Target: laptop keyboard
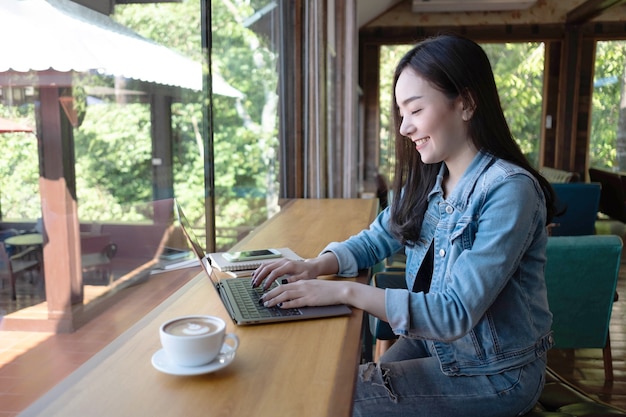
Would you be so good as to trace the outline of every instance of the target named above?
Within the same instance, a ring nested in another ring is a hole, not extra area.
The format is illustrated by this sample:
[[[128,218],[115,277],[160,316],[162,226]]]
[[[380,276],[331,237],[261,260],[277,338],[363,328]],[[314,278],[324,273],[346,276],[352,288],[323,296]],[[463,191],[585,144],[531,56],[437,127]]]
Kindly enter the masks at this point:
[[[275,307],[268,308],[259,304],[259,300],[265,292],[260,287],[252,288],[249,280],[243,280],[233,279],[229,286],[235,298],[235,300],[243,316],[247,319],[257,319],[269,317],[276,317],[302,315],[299,309],[283,309]]]

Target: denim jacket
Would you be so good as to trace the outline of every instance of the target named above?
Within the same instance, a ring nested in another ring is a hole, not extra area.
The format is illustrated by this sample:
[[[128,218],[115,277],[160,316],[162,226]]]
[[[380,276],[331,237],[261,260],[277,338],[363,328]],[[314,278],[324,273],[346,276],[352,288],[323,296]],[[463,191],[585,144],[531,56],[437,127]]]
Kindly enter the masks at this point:
[[[431,285],[428,293],[397,289],[386,289],[385,297],[387,317],[394,332],[399,335],[428,340],[439,359],[442,371],[449,375],[493,374],[524,365],[543,355],[553,344],[551,329],[552,316],[549,310],[544,275],[545,255],[547,239],[545,198],[540,185],[532,175],[518,166],[480,151],[446,200],[443,195],[442,180],[447,168],[444,163],[430,195],[419,239],[415,245],[406,247],[406,288],[412,288],[417,274],[430,245],[434,240],[434,263]],[[390,234],[388,226],[390,213],[388,208],[381,212],[369,228],[341,243],[333,242],[323,251],[333,252],[339,260],[339,276],[354,276],[359,269],[370,267],[402,249],[400,242]]]

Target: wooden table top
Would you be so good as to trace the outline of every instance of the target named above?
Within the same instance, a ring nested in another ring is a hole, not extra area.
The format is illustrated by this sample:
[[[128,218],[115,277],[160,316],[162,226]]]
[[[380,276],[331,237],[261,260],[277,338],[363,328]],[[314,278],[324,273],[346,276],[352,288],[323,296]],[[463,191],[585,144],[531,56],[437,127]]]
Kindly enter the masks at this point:
[[[21,415],[70,416],[78,415],[129,416],[147,415],[154,416],[349,416],[361,347],[360,340],[363,312],[354,308],[351,316],[273,324],[238,326],[232,323],[205,273],[200,273],[196,277],[22,413]],[[239,250],[266,247],[289,247],[305,258],[316,256],[329,241],[341,241],[367,227],[377,213],[377,199],[297,199],[283,206],[281,212],[256,229],[233,249]],[[234,361],[227,367],[216,372],[197,376],[175,376],[158,372],[151,364],[151,357],[160,347],[158,328],[167,319],[189,314],[211,314],[224,318],[228,324],[227,331],[237,333],[241,342]],[[357,280],[366,281],[368,271],[363,271]]]
[[[36,233],[28,233],[26,234],[18,235],[10,237],[5,239],[5,243],[15,246],[35,246],[43,244],[43,238],[42,234]]]

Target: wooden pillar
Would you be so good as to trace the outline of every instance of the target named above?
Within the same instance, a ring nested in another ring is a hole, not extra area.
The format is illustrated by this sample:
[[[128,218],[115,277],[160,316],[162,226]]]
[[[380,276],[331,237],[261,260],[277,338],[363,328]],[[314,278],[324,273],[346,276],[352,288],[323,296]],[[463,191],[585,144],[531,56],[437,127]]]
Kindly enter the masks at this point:
[[[172,118],[171,106],[173,98],[156,93],[151,95],[151,126],[152,148],[153,184],[153,199],[157,200],[173,198],[174,194],[172,142],[173,138],[171,122]]]
[[[544,85],[544,120],[540,165],[576,172],[580,175],[581,181],[586,178],[588,166],[588,156],[591,102],[595,56],[595,42],[591,39],[585,39],[579,26],[575,25],[568,25],[562,42],[549,42],[546,46],[546,75]]]
[[[363,138],[359,134],[358,123],[358,49],[357,0],[349,0],[347,1],[337,1],[335,7],[335,19],[329,19],[330,26],[336,23],[336,34],[337,66],[335,71],[336,77],[337,93],[335,97],[338,119],[336,123],[336,135],[340,141],[340,153],[336,152],[340,158],[336,162],[343,168],[339,179],[331,173],[330,180],[341,181],[340,192],[335,196],[343,198],[357,198],[363,181],[358,168],[359,157],[363,147]]]
[[[556,129],[557,111],[559,100],[559,81],[561,69],[561,56],[562,42],[558,41],[551,41],[545,43],[545,54],[544,73],[543,90],[542,127],[541,148],[539,158],[539,167],[543,166],[557,168],[557,142]]]
[[[581,65],[578,78],[579,85],[578,90],[577,125],[572,136],[575,144],[574,149],[574,171],[580,173],[581,182],[585,180],[588,174],[589,162],[589,149],[591,137],[591,120],[593,85],[593,81],[595,70],[595,65],[596,43],[594,39],[585,38],[582,42],[580,50],[581,56]]]
[[[363,91],[363,101],[364,113],[362,125],[364,126],[364,159],[363,174],[365,191],[376,191],[376,175],[378,171],[380,154],[380,106],[379,101],[380,79],[380,45],[374,44],[362,43],[361,48],[361,56],[359,65],[360,71],[360,84]]]
[[[80,238],[75,185],[73,140],[71,124],[61,109],[59,101],[59,88],[54,87],[40,87],[40,126],[38,126],[38,135],[40,142],[40,186],[44,232],[44,244],[43,248],[44,270],[46,285],[46,296],[48,307],[48,329],[59,332],[68,332],[74,330],[72,311],[72,305],[83,302],[83,293],[82,276],[80,268]]]
[[[555,155],[556,167],[564,170],[573,171],[575,168],[574,163],[576,127],[578,120],[578,96],[579,84],[578,79],[580,71],[581,57],[579,50],[582,40],[582,33],[577,26],[570,26],[566,28],[560,64],[559,100],[557,113],[556,130],[556,144]]]
[[[304,128],[305,122],[304,89],[304,72],[302,48],[305,30],[303,26],[303,16],[304,0],[294,0],[288,2],[280,1],[278,7],[281,19],[284,23],[280,28],[279,41],[280,73],[283,81],[279,83],[280,95],[279,107],[280,166],[280,198],[302,198],[305,194],[305,180],[304,173],[306,169],[305,159]]]

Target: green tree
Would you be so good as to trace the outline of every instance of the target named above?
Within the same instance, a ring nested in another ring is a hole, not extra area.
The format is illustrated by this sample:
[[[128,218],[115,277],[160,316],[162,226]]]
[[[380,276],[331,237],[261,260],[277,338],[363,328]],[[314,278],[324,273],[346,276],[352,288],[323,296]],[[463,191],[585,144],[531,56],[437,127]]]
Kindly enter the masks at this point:
[[[621,100],[626,61],[626,41],[609,41],[607,42],[598,42],[596,46],[596,58],[594,80],[594,88],[592,98],[591,129],[589,155],[590,159],[590,166],[602,168],[626,170],[626,166],[619,163],[617,151],[618,128],[620,118]]]
[[[124,207],[129,204],[150,201],[152,197],[150,120],[149,106],[143,104],[127,104],[122,107],[115,103],[104,103],[90,106],[84,121],[80,128],[75,130],[75,144],[78,205],[81,218],[92,221],[123,220],[136,220],[135,216],[128,216]],[[110,129],[103,129],[103,126],[110,126]]]
[[[245,95],[243,99],[213,95],[213,118],[216,221],[218,229],[238,231],[262,222],[273,212],[277,198],[277,169],[276,156],[278,152],[277,123],[277,92],[276,57],[269,41],[245,26],[242,22],[267,3],[263,1],[222,1],[212,1],[212,69]],[[200,37],[200,8],[198,0],[190,0],[175,4],[126,5],[116,7],[114,19],[146,37],[199,61],[203,60]],[[188,200],[183,205],[198,207],[190,217],[200,220],[204,194],[191,198],[183,194],[203,189],[203,159],[197,129],[202,120],[201,100],[174,105],[174,123],[176,135],[175,164],[176,196],[182,200]],[[235,242],[225,238],[218,242],[218,246],[228,246]],[[109,180],[100,176],[98,182]],[[127,194],[119,199],[129,198]],[[142,158],[144,154],[135,156]]]
[[[504,113],[513,135],[523,152],[531,163],[537,167],[539,160],[539,149],[541,133],[544,57],[544,43],[524,43],[482,44],[490,60]]]
[[[41,216],[41,204],[39,190],[38,140],[35,133],[0,133],[0,145],[2,149],[0,156],[0,207],[2,220],[13,220],[36,219]],[[26,126],[35,127],[34,104],[25,104],[20,106],[0,106],[0,116],[8,119],[17,121]]]

